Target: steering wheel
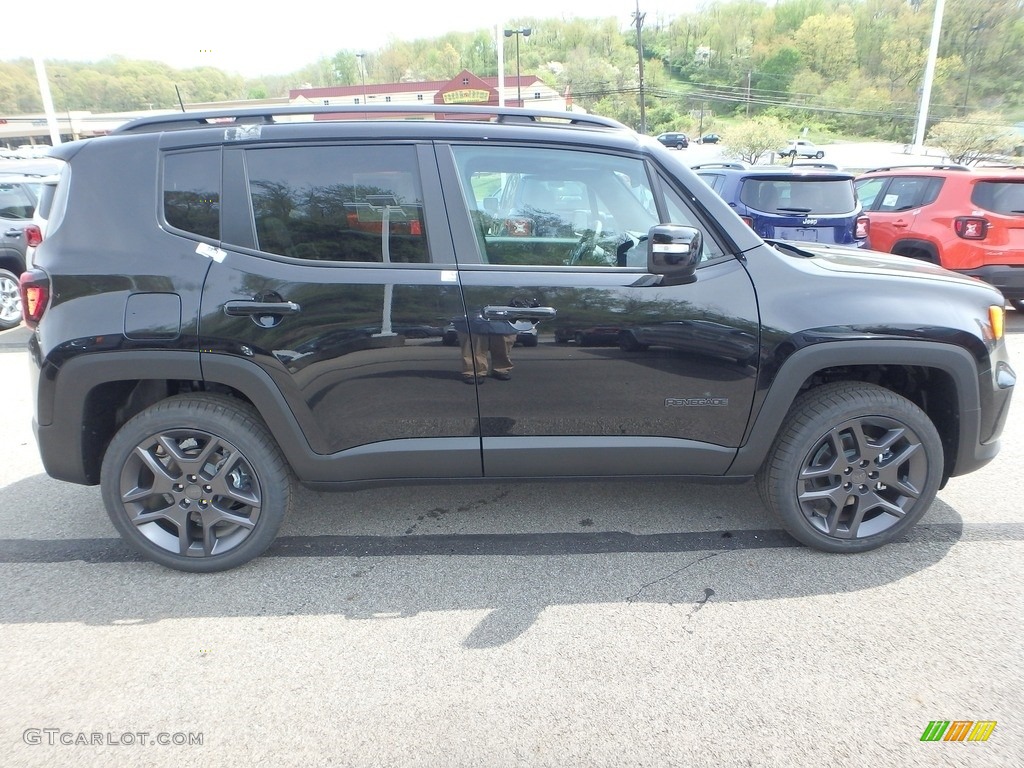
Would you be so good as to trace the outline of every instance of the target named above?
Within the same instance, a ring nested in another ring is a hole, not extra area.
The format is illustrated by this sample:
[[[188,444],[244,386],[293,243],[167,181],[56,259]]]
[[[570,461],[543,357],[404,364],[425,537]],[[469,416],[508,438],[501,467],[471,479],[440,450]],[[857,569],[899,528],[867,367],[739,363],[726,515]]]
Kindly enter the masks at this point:
[[[597,245],[597,240],[603,228],[603,222],[599,219],[596,223],[594,228],[583,232],[579,240],[574,246],[566,263],[571,266],[579,264],[593,255]]]

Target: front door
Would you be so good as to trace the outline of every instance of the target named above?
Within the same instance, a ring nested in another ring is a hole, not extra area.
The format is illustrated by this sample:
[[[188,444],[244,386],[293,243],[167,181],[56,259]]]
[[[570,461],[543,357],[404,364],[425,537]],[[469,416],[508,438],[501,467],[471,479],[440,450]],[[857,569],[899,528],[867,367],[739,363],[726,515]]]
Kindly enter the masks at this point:
[[[485,476],[506,476],[720,474],[727,469],[747,425],[758,363],[758,314],[751,282],[742,264],[713,239],[700,220],[640,157],[585,150],[511,146],[455,145],[438,149],[447,199],[465,200],[468,216],[458,217],[449,201],[470,334],[474,334]],[[647,232],[659,222],[697,226],[707,233],[697,281],[692,284],[666,287],[646,271]],[[525,340],[512,324],[535,324],[534,345],[516,344],[505,360],[508,343]]]

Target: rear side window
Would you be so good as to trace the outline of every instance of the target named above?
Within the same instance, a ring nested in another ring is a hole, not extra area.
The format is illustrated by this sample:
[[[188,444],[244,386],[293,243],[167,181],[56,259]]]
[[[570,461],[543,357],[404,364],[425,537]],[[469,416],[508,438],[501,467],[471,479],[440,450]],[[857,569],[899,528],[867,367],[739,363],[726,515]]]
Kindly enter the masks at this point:
[[[301,259],[358,262],[395,263],[424,263],[429,261],[423,213],[423,197],[415,151],[413,146],[295,146],[250,150],[245,154],[258,246],[263,251]]]
[[[0,218],[15,220],[28,220],[32,218],[35,208],[35,200],[27,185],[19,183],[0,183]]]
[[[720,174],[713,174],[697,173],[698,177],[700,178],[717,193],[721,194],[724,185],[725,179],[724,175]]]
[[[883,195],[874,201],[873,210],[886,212],[903,211],[929,204],[935,201],[942,186],[944,179],[936,177],[894,177]]]
[[[852,180],[841,178],[747,178],[741,187],[740,200],[750,208],[767,213],[823,214],[848,214],[856,209],[857,204]]]
[[[975,206],[994,213],[1009,215],[1024,215],[1024,178],[1021,182],[982,181],[975,184],[972,192],[971,201]]]
[[[220,240],[220,202],[221,168],[219,149],[167,155],[164,160],[163,189],[164,216],[168,224],[180,230],[216,240]]]

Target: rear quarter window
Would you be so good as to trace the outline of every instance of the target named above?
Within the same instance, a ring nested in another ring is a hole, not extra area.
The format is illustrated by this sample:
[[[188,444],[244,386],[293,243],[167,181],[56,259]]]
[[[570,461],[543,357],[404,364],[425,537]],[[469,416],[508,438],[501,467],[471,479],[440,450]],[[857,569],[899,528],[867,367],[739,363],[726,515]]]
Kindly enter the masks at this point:
[[[165,219],[170,226],[191,233],[216,240],[220,240],[220,195],[221,167],[219,150],[201,151],[167,155],[164,160],[163,181],[163,203]]]
[[[971,198],[972,204],[987,211],[1007,215],[1024,215],[1024,177],[1019,181],[981,181],[974,185]]]

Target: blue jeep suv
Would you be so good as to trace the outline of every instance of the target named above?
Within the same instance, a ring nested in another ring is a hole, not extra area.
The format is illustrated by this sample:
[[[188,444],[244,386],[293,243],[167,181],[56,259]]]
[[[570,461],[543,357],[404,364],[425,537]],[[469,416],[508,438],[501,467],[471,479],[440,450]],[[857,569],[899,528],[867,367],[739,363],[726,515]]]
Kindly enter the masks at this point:
[[[727,202],[757,234],[767,239],[826,243],[862,248],[867,247],[868,221],[857,198],[854,186],[855,174],[841,171],[823,164],[797,164],[785,167],[753,166],[737,163],[711,163],[692,166],[693,170]]]

